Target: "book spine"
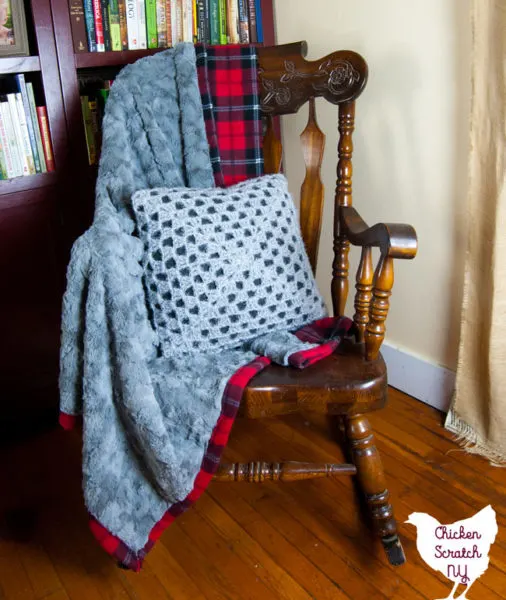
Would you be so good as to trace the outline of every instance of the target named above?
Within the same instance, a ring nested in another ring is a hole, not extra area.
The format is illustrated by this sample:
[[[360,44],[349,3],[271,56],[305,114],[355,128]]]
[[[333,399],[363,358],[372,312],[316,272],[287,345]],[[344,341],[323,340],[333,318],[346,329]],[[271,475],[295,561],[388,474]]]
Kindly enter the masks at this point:
[[[18,113],[16,98],[16,93],[7,94],[7,96],[11,117],[13,125],[17,147],[22,169],[22,175],[30,175],[30,170],[28,160],[25,151],[23,139],[23,135],[21,131],[21,126]]]
[[[239,44],[238,23],[238,7],[237,0],[226,0],[227,8],[227,35],[228,43],[233,44]]]
[[[96,151],[91,115],[89,105],[89,100],[88,96],[81,96],[81,104],[87,149],[88,155],[89,165],[96,164]]]
[[[127,19],[126,4],[126,0],[118,0],[118,12],[119,20],[120,34],[121,50],[128,50],[128,42]]]
[[[128,50],[136,50],[139,48],[138,29],[138,19],[137,0],[126,0],[126,5],[128,44]]]
[[[2,179],[6,179],[14,177],[14,171],[11,154],[9,146],[7,133],[5,127],[2,113],[0,110],[0,141],[2,149],[2,155],[3,159],[2,170],[5,175]]]
[[[39,126],[40,129],[45,159],[48,172],[54,171],[55,167],[48,121],[46,106],[40,106],[36,108]]]
[[[173,41],[173,45],[179,42],[183,41],[183,30],[184,32],[183,23],[183,4],[184,0],[176,0],[176,20],[175,24],[176,32],[175,40]]]
[[[100,152],[101,142],[101,131],[99,121],[99,116],[97,102],[95,98],[89,96],[88,101],[89,111],[91,118],[91,122],[93,137],[95,143],[96,155],[96,161],[98,162]]]
[[[255,0],[256,12],[257,35],[257,43],[263,43],[264,39],[263,32],[263,22],[262,13],[261,0]]]
[[[27,82],[27,92],[29,103],[30,115],[34,132],[37,148],[37,152],[39,159],[41,170],[42,173],[47,172],[47,169],[44,156],[43,146],[38,123],[37,116],[33,86],[32,82]]]
[[[85,22],[84,7],[83,0],[70,0],[69,4],[70,12],[71,27],[73,42],[74,52],[84,52],[88,51],[87,38]]]
[[[157,32],[157,5],[156,0],[146,0],[145,4],[146,16],[147,40],[147,47],[151,49],[158,47]]]
[[[32,155],[35,168],[35,172],[40,173],[41,171],[41,166],[38,154],[38,152],[33,125],[30,112],[29,100],[27,90],[24,74],[17,74],[15,77],[21,97],[22,103],[29,140]]]
[[[257,43],[257,20],[256,13],[255,0],[248,0],[248,15],[249,31],[249,35],[250,43]]]
[[[165,12],[167,35],[167,46],[171,48],[174,44],[173,29],[173,21],[175,12],[173,7],[175,2],[172,0],[166,0],[165,7]]]
[[[138,37],[139,49],[147,49],[147,41],[146,18],[146,9],[144,0],[137,0],[138,20]]]
[[[248,0],[238,0],[239,18],[239,35],[240,43],[249,44],[249,32],[248,9]]]
[[[168,0],[156,0],[156,17],[157,39],[157,43],[158,47],[163,48],[167,48],[167,29],[166,12],[166,8],[169,4]]]
[[[116,51],[121,51],[122,49],[120,26],[119,15],[119,11],[118,0],[108,0],[109,25],[110,29],[111,45],[111,50]]]
[[[104,37],[104,32],[102,20],[101,0],[92,0],[93,12],[95,30],[96,52],[105,52]]]
[[[96,40],[95,25],[93,8],[93,4],[92,0],[84,0],[84,9],[86,29],[88,48],[90,52],[97,52]]]
[[[15,93],[16,104],[22,141],[22,148],[27,160],[29,174],[31,175],[36,173],[33,155],[31,146],[26,117],[23,104],[21,93]]]
[[[225,45],[227,44],[227,19],[226,0],[219,0],[219,28],[220,44]]]
[[[198,42],[198,13],[197,0],[192,0],[192,32],[194,44]]]
[[[6,132],[7,138],[7,149],[11,157],[12,171],[11,177],[15,177],[23,175],[23,168],[17,142],[9,104],[6,96],[5,95],[6,100],[0,103],[0,109]]]
[[[219,24],[219,0],[210,0],[210,13],[209,17],[210,27],[210,43],[213,45],[217,45],[220,43]]]
[[[101,0],[101,11],[103,31],[104,41],[104,45],[105,51],[112,51],[111,36],[110,28],[109,11],[108,0]]]
[[[191,12],[191,4],[192,0],[182,0],[182,41],[187,42],[192,41],[192,35],[189,30],[189,24],[191,24],[192,13]]]
[[[206,43],[206,33],[205,14],[205,10],[204,6],[205,4],[204,0],[198,0],[197,7],[197,43]]]
[[[187,0],[188,22],[187,24],[188,30],[189,41],[193,43],[195,42],[196,31],[195,24],[195,0]]]

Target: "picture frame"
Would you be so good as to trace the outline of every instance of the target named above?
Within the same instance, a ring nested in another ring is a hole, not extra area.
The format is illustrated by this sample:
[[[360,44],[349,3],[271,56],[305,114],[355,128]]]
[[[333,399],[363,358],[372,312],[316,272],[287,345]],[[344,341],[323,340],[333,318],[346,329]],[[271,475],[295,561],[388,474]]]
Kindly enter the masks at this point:
[[[29,56],[29,48],[27,32],[25,12],[23,0],[0,0],[0,57],[21,56]]]

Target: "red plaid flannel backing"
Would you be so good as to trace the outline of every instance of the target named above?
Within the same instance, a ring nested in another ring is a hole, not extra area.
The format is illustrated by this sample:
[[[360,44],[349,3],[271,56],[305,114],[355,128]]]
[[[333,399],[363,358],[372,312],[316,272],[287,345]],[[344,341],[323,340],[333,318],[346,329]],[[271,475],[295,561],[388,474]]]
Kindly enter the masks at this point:
[[[198,44],[196,50],[198,78],[215,182],[217,186],[229,186],[247,179],[263,175],[262,124],[258,86],[258,70],[257,51],[254,46],[235,45],[209,46]]]
[[[141,569],[144,558],[167,527],[181,514],[190,508],[206,489],[217,469],[224,449],[226,445],[245,389],[251,379],[271,363],[268,357],[258,357],[253,361],[240,368],[228,381],[223,396],[221,413],[214,428],[192,491],[184,500],[171,506],[151,531],[147,542],[143,549],[136,553],[130,549],[117,537],[112,534],[91,515],[89,523],[91,531],[105,551],[114,557],[122,567],[136,571]],[[329,317],[314,322],[297,330],[296,335],[302,341],[320,344],[318,347],[292,354],[289,358],[290,365],[302,369],[332,354],[344,337],[354,334],[354,326],[352,321],[345,317]],[[72,428],[78,419],[74,416],[60,413],[60,424],[66,429]]]

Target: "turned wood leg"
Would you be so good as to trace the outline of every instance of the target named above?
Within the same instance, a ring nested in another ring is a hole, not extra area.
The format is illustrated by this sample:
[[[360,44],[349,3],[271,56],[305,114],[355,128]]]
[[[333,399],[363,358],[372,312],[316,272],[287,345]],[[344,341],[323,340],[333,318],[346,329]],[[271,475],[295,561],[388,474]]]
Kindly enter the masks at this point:
[[[391,565],[402,565],[406,560],[397,532],[397,525],[393,515],[393,510],[389,500],[389,493],[387,487],[383,468],[380,456],[375,444],[375,439],[367,418],[363,415],[354,415],[347,418],[346,431],[352,460],[357,468],[357,479],[366,501],[371,514],[374,531],[381,539]]]

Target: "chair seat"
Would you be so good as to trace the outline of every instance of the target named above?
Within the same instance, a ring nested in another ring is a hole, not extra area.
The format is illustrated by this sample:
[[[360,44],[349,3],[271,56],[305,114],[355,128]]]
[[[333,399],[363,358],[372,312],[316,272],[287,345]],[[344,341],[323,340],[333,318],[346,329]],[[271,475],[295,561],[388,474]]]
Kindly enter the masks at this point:
[[[345,348],[313,365],[302,370],[276,365],[271,365],[254,377],[245,390],[239,414],[251,418],[260,418],[305,410],[337,415],[367,412],[381,408],[386,403],[387,389],[387,375],[385,363],[381,355],[374,361],[365,361],[363,344],[348,344]]]

